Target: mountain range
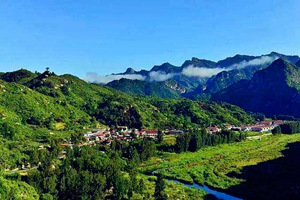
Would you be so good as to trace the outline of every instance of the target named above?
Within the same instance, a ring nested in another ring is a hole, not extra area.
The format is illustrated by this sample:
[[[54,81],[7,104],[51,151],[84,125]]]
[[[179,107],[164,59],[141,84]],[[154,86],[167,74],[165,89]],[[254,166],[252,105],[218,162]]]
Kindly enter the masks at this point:
[[[256,71],[266,68],[269,65],[276,59],[281,58],[295,64],[299,60],[299,56],[292,56],[280,54],[275,52],[268,54],[259,56],[237,55],[216,62],[203,59],[199,59],[194,57],[190,60],[186,60],[181,66],[175,66],[169,63],[164,63],[161,65],[156,65],[149,71],[145,70],[137,71],[129,67],[124,73],[112,74],[121,77],[123,75],[128,81],[130,85],[135,76],[133,75],[140,75],[139,80],[148,82],[148,86],[155,82],[163,82],[172,80],[172,84],[161,84],[170,86],[169,89],[173,90],[179,94],[179,96],[186,96],[185,93],[192,93],[196,91],[196,94],[203,93],[209,94],[211,93],[215,93],[243,79],[250,79]],[[108,85],[124,92],[133,93],[134,95],[135,92],[126,87],[125,80],[122,81],[122,84],[118,83],[118,79],[108,83]],[[140,92],[144,87],[139,85],[141,82],[136,82],[135,86]],[[185,90],[175,90],[171,88],[178,88],[173,83]],[[166,96],[159,93],[154,94],[161,97],[165,97]],[[169,90],[165,86],[164,90]],[[142,93],[147,94],[147,91]],[[132,80],[130,76],[133,76]],[[173,95],[169,96],[173,98]],[[101,80],[99,80],[100,84]]]
[[[276,115],[280,114],[298,116],[298,110],[291,108],[297,105],[299,100],[297,94],[299,92],[296,79],[300,76],[296,72],[300,64],[300,60],[299,56],[293,55],[286,55],[275,52],[259,56],[237,55],[215,62],[207,60],[195,58],[195,57],[190,60],[186,60],[181,66],[175,66],[169,63],[154,66],[150,71],[145,70],[137,71],[129,67],[126,72],[115,75],[139,75],[144,78],[137,80],[128,79],[114,80],[106,85],[129,94],[156,96],[166,98],[179,98],[181,97],[195,99],[200,99],[229,102],[240,106],[247,111],[262,112],[268,115]],[[240,88],[244,85],[243,90],[246,90],[247,84],[251,85],[247,91],[257,97],[256,99],[251,101],[251,105],[246,103],[247,97],[239,96],[236,88]],[[259,88],[259,83],[266,85],[271,84],[275,85],[282,90],[282,94],[290,94],[283,98],[275,95],[265,87]],[[295,84],[279,87],[280,85],[276,79],[277,74],[281,74],[281,86],[287,80],[292,80]],[[275,103],[271,98],[267,105],[263,106],[265,98],[262,94],[267,94],[277,98]],[[257,75],[264,72],[265,74],[262,79],[266,80],[268,84],[262,82],[257,82]],[[276,64],[287,66],[288,69],[295,69],[282,71],[281,68],[272,67]],[[295,88],[295,95],[290,92],[289,88]],[[277,107],[281,102],[285,107]],[[273,110],[278,108],[277,113]],[[234,89],[236,93],[232,93]]]

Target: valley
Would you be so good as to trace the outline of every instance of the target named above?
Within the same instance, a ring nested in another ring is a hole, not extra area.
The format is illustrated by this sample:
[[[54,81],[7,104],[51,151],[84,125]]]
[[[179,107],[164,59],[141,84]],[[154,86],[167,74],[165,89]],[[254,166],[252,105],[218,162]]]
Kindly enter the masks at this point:
[[[208,147],[195,153],[181,153],[180,155],[172,153],[161,153],[158,157],[154,157],[142,164],[140,169],[142,173],[148,174],[154,171],[162,174],[168,179],[174,179],[184,183],[196,183],[202,185],[206,185],[210,187],[243,199],[274,199],[295,198],[298,194],[293,192],[293,188],[285,188],[284,193],[281,187],[289,182],[289,174],[298,174],[299,161],[298,158],[300,137],[298,133],[294,135],[283,135],[271,136],[258,140],[249,140],[239,143],[222,145],[215,147]],[[279,175],[273,178],[276,182],[272,186],[264,185],[264,181],[270,181],[270,177]],[[293,171],[289,168],[290,164],[285,162],[291,159],[296,159],[291,162],[295,163],[292,169]],[[259,172],[255,170],[255,166],[260,168]],[[253,168],[251,171],[245,170]],[[260,175],[255,173],[261,173]]]
[[[0,200],[300,200],[300,55],[299,0],[282,0],[240,1],[220,0],[216,1],[200,0],[163,1],[159,0],[143,1],[138,0],[126,1],[115,0],[57,1],[2,0],[0,10]]]
[[[285,159],[291,160],[293,155],[285,154],[291,144],[291,151],[300,141],[300,125],[293,117],[283,120],[266,118],[262,113],[248,113],[236,106],[224,102],[196,101],[182,98],[176,99],[129,95],[108,87],[86,82],[72,75],[58,75],[48,70],[42,73],[33,73],[27,70],[22,69],[17,71],[0,74],[0,114],[1,146],[0,151],[2,155],[0,162],[1,170],[0,182],[3,188],[0,197],[6,199],[73,199],[78,197],[89,199],[209,199],[221,198],[230,199],[238,198],[247,199],[265,198],[274,199],[274,195],[298,197],[291,187],[297,187],[297,181],[284,179],[287,173],[298,173],[286,165]],[[277,174],[280,179],[275,179],[274,189],[286,183],[285,193],[278,194],[269,187],[266,194],[264,184],[254,187],[257,181],[264,183]],[[267,180],[258,178],[266,171],[265,164],[270,175]],[[278,171],[276,162],[279,162],[282,170]],[[252,170],[252,166],[257,166],[260,171]],[[246,191],[253,191],[245,195]]]

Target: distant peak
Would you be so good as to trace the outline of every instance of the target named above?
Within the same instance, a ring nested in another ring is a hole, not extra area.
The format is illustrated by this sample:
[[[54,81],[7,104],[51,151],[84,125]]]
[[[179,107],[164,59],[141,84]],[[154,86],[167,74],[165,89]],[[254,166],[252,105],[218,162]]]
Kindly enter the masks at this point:
[[[136,72],[134,69],[129,67],[129,69],[128,67],[125,73],[127,74],[131,74]]]
[[[273,51],[268,55],[273,56],[281,56],[283,55],[277,52]]]
[[[194,63],[204,62],[211,63],[215,63],[213,61],[204,59],[200,59],[196,57],[192,57],[191,61]]]
[[[269,54],[282,55],[284,55],[280,53],[275,51],[273,51]]]
[[[233,56],[233,58],[242,58],[246,56],[249,56],[247,55],[235,54],[237,55]]]
[[[196,57],[192,57],[192,62],[199,62],[201,60]]]
[[[174,66],[168,62],[166,62],[161,65],[163,66]]]

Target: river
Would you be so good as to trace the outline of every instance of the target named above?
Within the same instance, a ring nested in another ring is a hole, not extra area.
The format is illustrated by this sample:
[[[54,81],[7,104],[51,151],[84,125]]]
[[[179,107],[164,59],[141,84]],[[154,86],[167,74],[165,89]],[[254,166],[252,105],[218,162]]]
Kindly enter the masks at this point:
[[[213,195],[214,196],[219,199],[228,200],[243,200],[240,198],[238,198],[228,194],[221,192],[218,191],[214,189],[212,189],[204,185],[205,186],[202,186],[198,184],[194,183],[192,184],[184,183],[180,181],[176,180],[168,179],[167,180],[171,182],[178,183],[182,184],[190,188],[194,188],[198,189],[203,190],[209,194]]]
[[[205,191],[205,192],[214,196],[219,199],[226,200],[242,200],[241,198],[235,197],[231,195],[227,194],[223,192],[221,192],[204,185],[204,186],[195,183],[191,184],[182,182],[182,181],[171,179],[166,178],[166,180],[171,181],[169,182],[179,183],[185,185],[185,186],[190,188],[194,188]],[[156,171],[154,171],[153,170],[152,175],[156,175]]]

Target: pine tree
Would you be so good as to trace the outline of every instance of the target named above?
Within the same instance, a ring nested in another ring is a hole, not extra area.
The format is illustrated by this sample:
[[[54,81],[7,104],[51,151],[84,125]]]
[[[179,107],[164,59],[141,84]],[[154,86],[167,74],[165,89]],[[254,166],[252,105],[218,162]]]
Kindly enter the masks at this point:
[[[163,176],[159,174],[158,173],[155,187],[155,191],[154,196],[156,200],[165,200],[167,199],[166,196],[163,191],[164,191],[165,187],[165,183],[163,179]]]
[[[163,135],[164,135],[161,130],[158,130],[157,141],[158,144],[161,144],[163,141]]]
[[[137,139],[137,134],[135,128],[132,132],[131,130],[130,136],[131,134],[132,139]]]

